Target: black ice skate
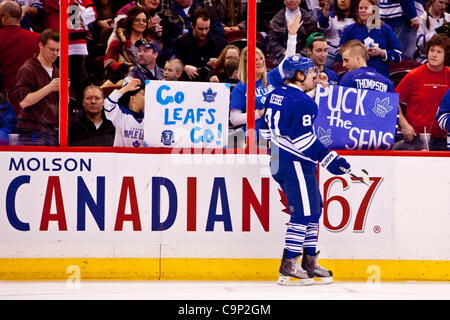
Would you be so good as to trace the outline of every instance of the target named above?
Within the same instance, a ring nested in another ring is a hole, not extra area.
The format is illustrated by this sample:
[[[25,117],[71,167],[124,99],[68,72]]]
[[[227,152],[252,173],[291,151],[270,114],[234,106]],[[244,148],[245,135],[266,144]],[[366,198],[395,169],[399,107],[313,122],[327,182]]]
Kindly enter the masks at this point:
[[[308,272],[302,268],[298,260],[301,256],[301,254],[294,258],[289,259],[285,258],[285,254],[284,252],[279,271],[280,274],[277,282],[279,285],[300,286],[309,285],[313,284],[314,279],[308,275]]]
[[[310,277],[314,277],[317,281],[314,281],[314,284],[329,284],[333,282],[333,275],[332,271],[326,269],[320,266],[317,262],[320,251],[314,256],[309,256],[304,252],[301,267],[307,271]]]

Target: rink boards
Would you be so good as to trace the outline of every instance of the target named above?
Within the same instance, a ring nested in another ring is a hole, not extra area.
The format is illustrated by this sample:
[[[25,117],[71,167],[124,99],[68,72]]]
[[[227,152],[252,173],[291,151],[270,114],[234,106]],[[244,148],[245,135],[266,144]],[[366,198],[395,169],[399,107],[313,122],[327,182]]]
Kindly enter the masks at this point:
[[[66,279],[75,275],[88,279],[275,280],[283,247],[284,235],[289,216],[282,193],[268,172],[268,155],[218,154],[181,154],[177,152],[163,154],[94,152],[0,152],[0,166],[2,181],[0,188],[0,279]],[[450,158],[444,153],[347,153],[354,173],[363,168],[370,172],[371,184],[369,188],[347,175],[335,177],[319,169],[318,179],[324,202],[324,212],[321,218],[318,244],[321,265],[333,269],[336,280],[450,280]]]

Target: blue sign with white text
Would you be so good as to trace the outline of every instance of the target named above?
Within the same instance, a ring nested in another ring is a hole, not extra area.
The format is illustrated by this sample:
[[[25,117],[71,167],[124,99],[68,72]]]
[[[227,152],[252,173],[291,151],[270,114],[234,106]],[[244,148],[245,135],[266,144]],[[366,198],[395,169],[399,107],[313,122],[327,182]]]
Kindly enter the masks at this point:
[[[395,139],[396,127],[399,101],[398,94],[371,90],[351,88],[339,86],[330,86],[326,88],[318,85],[315,100],[319,108],[318,114],[314,124],[314,129],[319,140],[329,149],[346,150],[387,150],[392,149]]]

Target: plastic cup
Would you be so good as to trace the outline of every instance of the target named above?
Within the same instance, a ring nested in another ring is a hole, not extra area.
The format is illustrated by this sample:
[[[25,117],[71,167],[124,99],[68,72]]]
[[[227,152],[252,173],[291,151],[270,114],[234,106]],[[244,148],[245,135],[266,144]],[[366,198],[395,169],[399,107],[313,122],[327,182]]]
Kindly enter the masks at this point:
[[[422,146],[422,150],[430,150],[430,147],[431,137],[430,133],[420,133],[419,135]]]
[[[8,137],[9,141],[9,145],[19,145],[19,134],[9,134]]]

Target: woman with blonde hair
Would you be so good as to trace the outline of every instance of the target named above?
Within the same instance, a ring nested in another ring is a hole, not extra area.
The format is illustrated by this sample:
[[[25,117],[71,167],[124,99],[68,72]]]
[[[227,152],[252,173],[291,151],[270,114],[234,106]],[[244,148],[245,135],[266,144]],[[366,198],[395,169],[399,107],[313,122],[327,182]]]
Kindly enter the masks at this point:
[[[297,15],[288,26],[289,35],[287,44],[287,48],[284,60],[275,68],[267,73],[265,54],[258,48],[256,48],[255,61],[256,65],[255,72],[255,98],[256,102],[255,107],[255,127],[257,140],[260,140],[259,130],[265,127],[266,125],[258,110],[264,110],[264,105],[265,97],[278,86],[282,85],[285,79],[285,75],[283,71],[283,65],[286,61],[286,58],[295,54],[296,42],[296,33],[302,23],[300,20],[300,15]],[[246,47],[241,51],[238,73],[239,82],[235,87],[231,93],[230,102],[230,121],[233,126],[237,126],[244,125],[244,132],[247,119],[246,92],[247,92],[247,62],[248,48]]]

